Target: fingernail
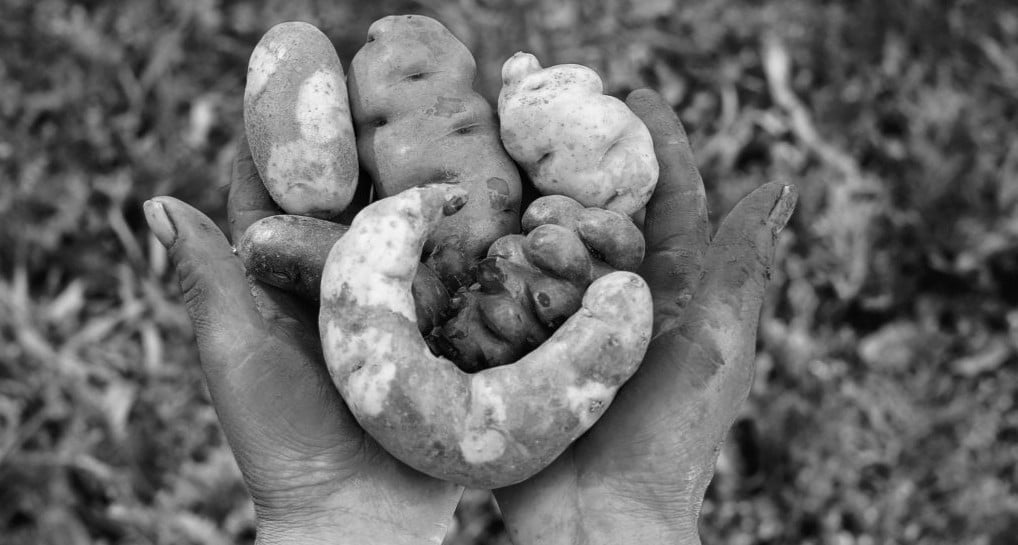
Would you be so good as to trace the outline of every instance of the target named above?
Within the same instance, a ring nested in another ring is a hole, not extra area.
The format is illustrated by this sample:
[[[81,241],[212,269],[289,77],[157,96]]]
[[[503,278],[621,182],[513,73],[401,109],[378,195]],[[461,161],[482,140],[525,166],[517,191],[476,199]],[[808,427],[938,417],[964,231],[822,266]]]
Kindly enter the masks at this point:
[[[162,203],[155,200],[147,200],[143,205],[144,212],[148,225],[158,240],[164,247],[169,248],[173,243],[176,237],[176,231],[174,226],[168,216]]]
[[[768,223],[775,234],[780,233],[787,223],[791,216],[794,210],[798,195],[797,188],[793,185],[784,185],[778,198],[768,217]]]

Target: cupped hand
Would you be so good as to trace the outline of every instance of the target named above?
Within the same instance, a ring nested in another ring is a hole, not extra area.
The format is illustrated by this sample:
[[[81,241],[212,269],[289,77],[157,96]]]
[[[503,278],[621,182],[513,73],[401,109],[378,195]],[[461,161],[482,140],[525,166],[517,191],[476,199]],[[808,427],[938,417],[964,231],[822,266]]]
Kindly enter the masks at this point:
[[[658,185],[648,206],[644,228],[648,251],[641,270],[654,295],[655,335],[639,371],[625,384],[603,417],[550,466],[524,483],[494,491],[507,527],[515,544],[699,543],[697,520],[706,488],[713,475],[719,448],[752,386],[757,325],[774,252],[774,240],[793,210],[796,197],[794,187],[772,183],[758,188],[735,207],[711,239],[704,189],[684,129],[667,103],[655,92],[639,89],[626,101],[650,129],[661,168]]]
[[[332,383],[323,360],[315,309],[278,289],[249,278],[224,235],[207,216],[177,199],[159,196],[145,203],[145,217],[158,240],[165,246],[178,275],[183,297],[197,340],[200,359],[214,407],[255,504],[259,543],[439,543],[444,535],[463,488],[422,475],[390,456],[358,426]],[[258,219],[280,213],[264,188],[244,140],[233,169],[228,207],[233,241]]]

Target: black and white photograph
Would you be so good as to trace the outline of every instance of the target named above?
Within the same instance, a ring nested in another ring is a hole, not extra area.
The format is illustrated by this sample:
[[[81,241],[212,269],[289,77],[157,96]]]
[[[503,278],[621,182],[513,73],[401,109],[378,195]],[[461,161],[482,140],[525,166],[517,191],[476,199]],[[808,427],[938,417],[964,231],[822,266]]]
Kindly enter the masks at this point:
[[[1007,0],[0,0],[0,545],[1018,545],[1018,2]]]

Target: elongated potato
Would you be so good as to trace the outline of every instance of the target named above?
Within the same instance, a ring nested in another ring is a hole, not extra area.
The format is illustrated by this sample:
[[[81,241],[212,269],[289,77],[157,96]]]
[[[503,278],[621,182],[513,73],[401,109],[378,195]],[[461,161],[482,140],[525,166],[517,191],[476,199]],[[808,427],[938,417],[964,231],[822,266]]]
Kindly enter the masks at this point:
[[[649,200],[657,181],[659,168],[649,131],[640,119],[620,100],[603,94],[602,81],[596,72],[582,65],[566,64],[543,68],[533,55],[520,52],[504,63],[502,70],[503,86],[498,99],[498,112],[501,123],[501,136],[506,150],[525,169],[540,192],[545,195],[566,195],[589,207],[603,208],[631,216],[638,212]]]
[[[320,326],[325,357],[335,384],[361,426],[389,452],[416,469],[442,479],[477,488],[496,488],[520,482],[548,465],[603,414],[620,386],[636,371],[649,343],[652,325],[652,304],[648,287],[639,276],[626,272],[611,273],[593,282],[584,296],[582,307],[543,344],[513,364],[466,375],[448,360],[431,355],[417,328],[410,288],[425,241],[439,228],[445,210],[455,209],[467,192],[443,185],[408,190],[370,205],[356,217],[347,234],[332,248],[324,271]]]
[[[488,102],[472,88],[476,70],[472,54],[441,23],[418,14],[383,17],[368,28],[367,41],[355,56],[350,66],[349,85],[351,108],[357,131],[357,141],[361,162],[373,180],[378,196],[389,197],[412,187],[435,182],[459,183],[471,196],[464,210],[442,221],[426,248],[426,259],[453,291],[470,283],[470,269],[485,253],[492,242],[504,235],[518,232],[522,189],[518,169],[503,149],[494,112]]]
[[[244,101],[245,127],[255,165],[269,193],[279,206],[288,213],[327,218],[335,218],[348,206],[355,192],[359,170],[355,140],[343,70],[336,52],[328,38],[314,26],[300,22],[287,22],[272,27],[257,44],[250,58]]]

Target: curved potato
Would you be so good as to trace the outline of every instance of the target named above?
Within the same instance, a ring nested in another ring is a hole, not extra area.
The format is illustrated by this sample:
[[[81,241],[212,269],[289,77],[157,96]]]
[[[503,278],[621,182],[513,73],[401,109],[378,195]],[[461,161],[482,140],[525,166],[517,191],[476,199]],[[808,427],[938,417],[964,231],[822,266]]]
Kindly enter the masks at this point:
[[[334,381],[360,425],[394,456],[424,473],[471,487],[496,488],[519,482],[542,470],[600,417],[621,385],[636,371],[649,344],[652,325],[652,305],[649,289],[639,276],[626,272],[611,273],[594,282],[584,295],[582,307],[547,341],[515,363],[467,375],[448,360],[432,355],[417,330],[409,288],[425,241],[437,229],[448,202],[464,198],[464,191],[446,186],[412,189],[370,205],[356,217],[349,231],[331,251],[324,274],[320,323],[325,358]]]
[[[300,22],[286,22],[272,27],[257,44],[250,58],[244,100],[245,129],[255,165],[269,193],[279,206],[288,213],[335,219],[347,206],[355,194],[359,171],[355,140],[343,70],[336,52],[328,38],[312,25]]]

